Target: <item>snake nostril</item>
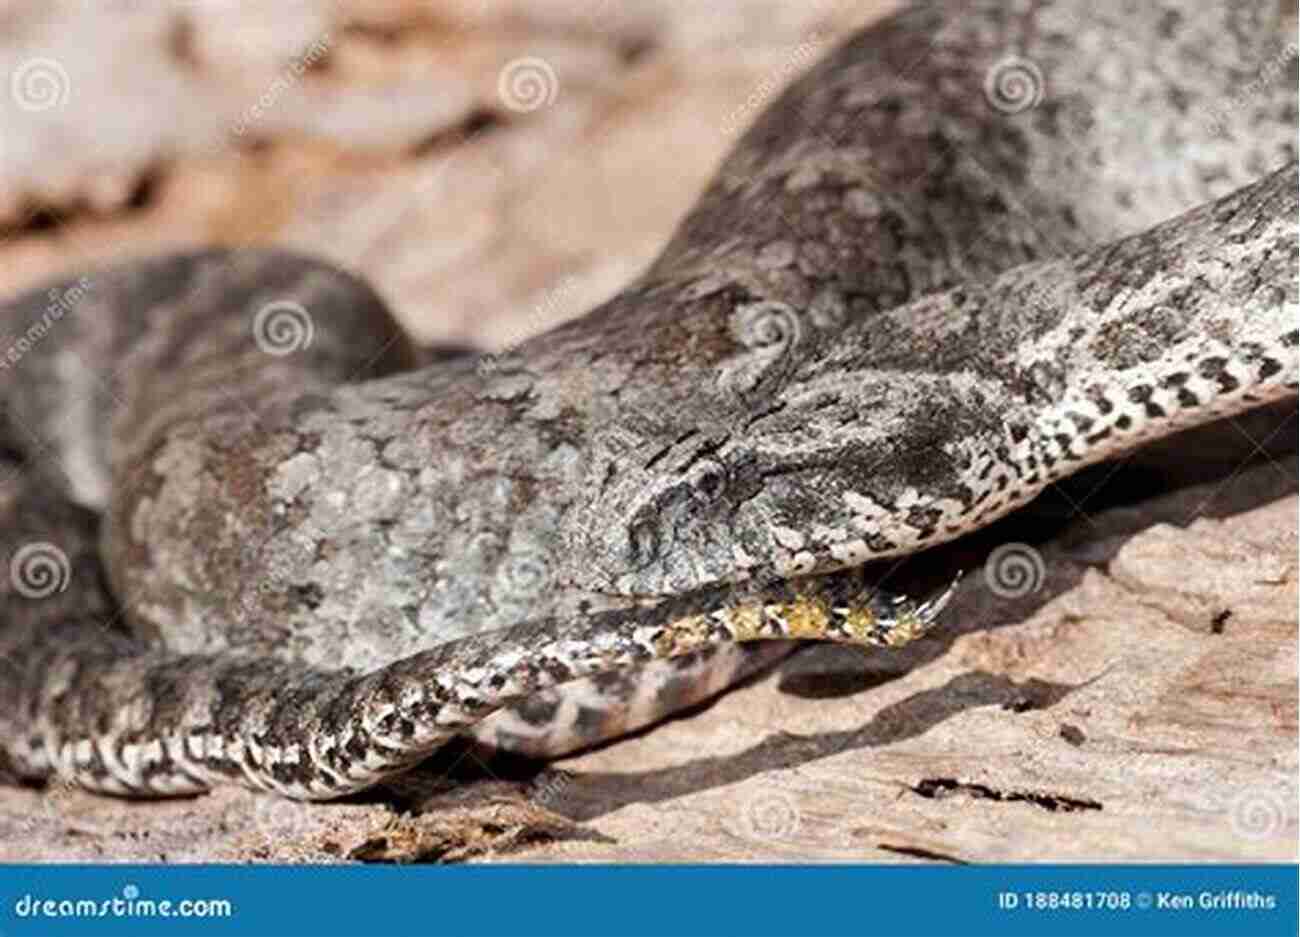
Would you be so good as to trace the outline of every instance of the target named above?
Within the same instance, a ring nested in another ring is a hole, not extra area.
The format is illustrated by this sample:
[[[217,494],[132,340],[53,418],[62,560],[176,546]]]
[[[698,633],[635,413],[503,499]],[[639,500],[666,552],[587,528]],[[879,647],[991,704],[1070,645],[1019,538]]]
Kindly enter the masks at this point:
[[[636,569],[643,569],[658,557],[662,546],[658,525],[651,518],[632,522],[628,530],[628,559]]]

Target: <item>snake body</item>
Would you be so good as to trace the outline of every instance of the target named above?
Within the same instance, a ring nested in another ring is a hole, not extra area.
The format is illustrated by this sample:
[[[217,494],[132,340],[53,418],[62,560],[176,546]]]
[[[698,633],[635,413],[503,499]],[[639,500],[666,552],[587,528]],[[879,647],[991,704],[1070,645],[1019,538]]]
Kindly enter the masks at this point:
[[[22,778],[58,776],[107,793],[159,796],[236,782],[301,798],[336,798],[405,769],[460,733],[538,754],[564,751],[656,719],[780,655],[790,637],[897,645],[933,624],[947,595],[919,602],[871,587],[858,570],[868,560],[912,553],[988,524],[1074,470],[1175,430],[1297,394],[1295,46],[1285,47],[1276,3],[943,3],[918,6],[865,29],[812,68],[758,118],[650,270],[594,311],[498,356],[427,354],[411,346],[366,283],[320,262],[277,250],[210,251],[142,260],[29,293],[0,308],[0,332],[27,336],[57,302],[71,310],[0,360],[0,446],[22,459],[0,506],[9,576],[0,617],[0,760]],[[34,547],[56,547],[61,590],[21,578]]]

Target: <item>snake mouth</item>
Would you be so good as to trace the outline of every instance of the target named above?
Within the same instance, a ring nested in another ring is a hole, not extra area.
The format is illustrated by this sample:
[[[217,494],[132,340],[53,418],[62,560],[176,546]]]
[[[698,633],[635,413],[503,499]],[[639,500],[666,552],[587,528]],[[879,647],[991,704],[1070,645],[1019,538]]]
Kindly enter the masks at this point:
[[[654,596],[601,596],[608,604],[600,609],[588,607],[586,614],[602,620],[608,615],[620,620],[630,614],[650,627],[663,627],[675,635],[672,640],[687,643],[668,652],[668,656],[694,648],[693,642],[708,641],[811,640],[850,644],[898,647],[914,641],[935,627],[956,595],[963,575],[959,569],[941,584],[912,592],[886,588],[870,567],[857,567],[814,576],[710,586],[678,594]]]

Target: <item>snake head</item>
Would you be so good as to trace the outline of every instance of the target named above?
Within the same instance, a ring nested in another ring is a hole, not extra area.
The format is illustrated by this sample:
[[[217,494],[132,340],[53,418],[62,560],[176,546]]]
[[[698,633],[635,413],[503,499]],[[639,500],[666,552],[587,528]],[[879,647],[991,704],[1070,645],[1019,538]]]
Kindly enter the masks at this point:
[[[606,492],[595,516],[604,519],[587,527],[590,554],[596,559],[591,570],[602,579],[599,591],[634,596],[674,595],[733,579],[735,570],[732,523],[743,503],[759,491],[760,481],[752,463],[734,453],[728,456],[712,450],[708,442],[691,448],[678,447],[650,458],[647,464],[622,471],[619,481]]]
[[[626,596],[668,596],[713,587],[821,574],[915,551],[951,538],[983,518],[1001,513],[1035,492],[1033,484],[1016,484],[1012,467],[1020,461],[1010,423],[999,418],[1015,412],[990,383],[888,376],[852,382],[828,375],[782,393],[783,406],[742,422],[743,433],[725,427],[682,433],[640,462],[625,456],[612,464],[612,481],[601,494],[587,537],[597,591]]]

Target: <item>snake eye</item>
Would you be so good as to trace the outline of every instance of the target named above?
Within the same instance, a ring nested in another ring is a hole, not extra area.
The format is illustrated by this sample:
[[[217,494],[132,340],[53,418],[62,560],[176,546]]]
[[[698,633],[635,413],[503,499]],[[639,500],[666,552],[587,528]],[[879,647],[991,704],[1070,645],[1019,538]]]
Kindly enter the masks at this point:
[[[707,500],[712,501],[720,497],[726,489],[727,483],[727,477],[724,467],[716,461],[709,461],[704,463],[698,468],[693,481],[695,490]]]

